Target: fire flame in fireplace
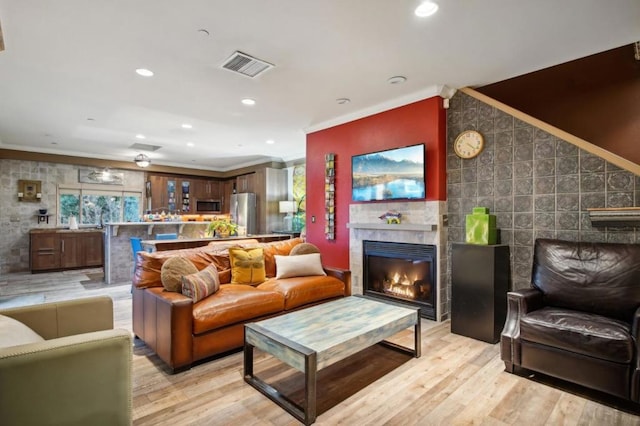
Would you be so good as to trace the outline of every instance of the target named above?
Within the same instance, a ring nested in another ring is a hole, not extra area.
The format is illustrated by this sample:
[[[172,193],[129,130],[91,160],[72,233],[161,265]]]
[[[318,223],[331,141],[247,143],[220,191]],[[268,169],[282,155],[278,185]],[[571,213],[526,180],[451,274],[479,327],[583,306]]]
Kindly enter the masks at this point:
[[[391,279],[385,281],[384,291],[393,295],[412,299],[416,299],[418,296],[418,290],[415,283],[419,280],[417,276],[412,280],[408,277],[406,273],[399,274],[401,273],[396,272]]]

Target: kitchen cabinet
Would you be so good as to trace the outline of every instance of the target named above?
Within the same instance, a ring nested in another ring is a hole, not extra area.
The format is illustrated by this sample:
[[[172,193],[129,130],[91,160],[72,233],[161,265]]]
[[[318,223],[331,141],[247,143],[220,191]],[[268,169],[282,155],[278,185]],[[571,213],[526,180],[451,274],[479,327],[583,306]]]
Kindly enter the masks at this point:
[[[167,209],[167,177],[159,175],[149,175],[147,178],[151,185],[151,211],[159,211],[163,209]]]
[[[225,181],[221,182],[222,194],[221,200],[222,206],[222,213],[226,214],[230,214],[230,200],[236,181],[235,179],[230,179]]]
[[[250,174],[241,175],[236,178],[236,192],[239,193],[251,192],[255,192],[256,186],[256,173],[248,173]]]
[[[104,254],[103,232],[98,230],[80,231],[71,231],[64,229],[43,230],[39,229],[30,233],[30,268],[32,272],[102,266],[104,261]]]
[[[194,188],[193,198],[203,200],[219,200],[221,197],[221,186],[220,181],[216,180],[206,179],[196,179],[192,180]]]

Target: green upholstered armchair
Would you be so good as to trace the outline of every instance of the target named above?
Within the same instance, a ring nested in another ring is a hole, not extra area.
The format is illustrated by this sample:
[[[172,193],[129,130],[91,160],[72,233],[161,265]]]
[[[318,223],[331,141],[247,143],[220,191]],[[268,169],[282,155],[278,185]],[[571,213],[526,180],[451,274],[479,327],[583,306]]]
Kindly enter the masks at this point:
[[[132,344],[130,331],[113,329],[113,303],[110,297],[103,296],[1,310],[0,314],[15,319],[40,335],[44,341],[0,348],[0,424],[8,425],[130,425],[132,420]]]

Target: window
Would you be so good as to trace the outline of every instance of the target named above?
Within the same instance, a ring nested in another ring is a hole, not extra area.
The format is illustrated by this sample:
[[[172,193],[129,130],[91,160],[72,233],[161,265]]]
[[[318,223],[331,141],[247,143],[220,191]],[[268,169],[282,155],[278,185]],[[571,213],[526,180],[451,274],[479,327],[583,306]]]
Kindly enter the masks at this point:
[[[68,224],[70,216],[77,216],[79,224],[90,225],[101,225],[106,223],[138,221],[141,215],[142,193],[135,191],[120,191],[97,189],[90,186],[77,188],[64,187],[60,186],[59,191],[58,204],[59,224]]]

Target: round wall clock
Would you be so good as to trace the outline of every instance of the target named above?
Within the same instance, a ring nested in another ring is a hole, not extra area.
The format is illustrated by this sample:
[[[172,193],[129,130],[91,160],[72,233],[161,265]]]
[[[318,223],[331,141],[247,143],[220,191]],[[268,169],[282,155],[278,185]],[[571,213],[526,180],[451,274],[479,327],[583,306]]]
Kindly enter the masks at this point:
[[[474,158],[481,152],[484,146],[484,138],[478,131],[472,130],[467,130],[458,135],[454,143],[454,152],[460,157],[466,159]]]

